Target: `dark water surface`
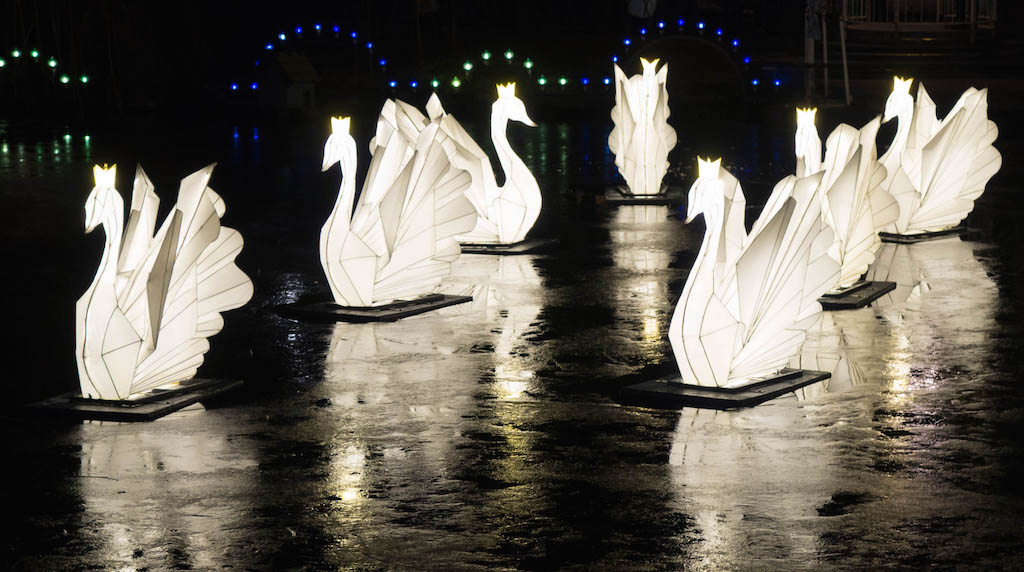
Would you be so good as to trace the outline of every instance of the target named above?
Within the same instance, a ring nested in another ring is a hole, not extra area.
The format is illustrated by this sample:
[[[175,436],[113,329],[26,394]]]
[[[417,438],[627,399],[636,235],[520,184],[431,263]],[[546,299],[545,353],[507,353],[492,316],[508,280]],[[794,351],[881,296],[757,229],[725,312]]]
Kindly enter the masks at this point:
[[[229,313],[200,373],[248,380],[235,395],[146,424],[61,423],[1,417],[7,484],[2,494],[7,530],[0,541],[0,567],[18,569],[337,569],[380,570],[567,569],[750,569],[1022,567],[1024,496],[1020,228],[1017,119],[1000,124],[1004,167],[968,222],[977,230],[966,237],[885,250],[883,272],[901,286],[872,308],[827,315],[799,356],[804,366],[833,371],[833,379],[750,410],[673,412],[622,405],[614,398],[623,385],[672,361],[666,326],[703,234],[702,222],[685,225],[670,207],[606,207],[594,193],[616,174],[605,143],[610,125],[547,121],[535,130],[511,126],[511,142],[538,175],[546,200],[536,234],[561,238],[561,247],[549,254],[501,258],[463,254],[445,291],[473,293],[474,302],[391,324],[312,325],[277,317],[271,307],[325,290],[315,244],[339,186],[339,171],[318,172],[327,121],[193,126],[148,122],[104,127],[0,123],[0,194],[5,218],[7,389],[14,404],[78,388],[73,353],[74,302],[93,277],[103,240],[81,232],[93,162],[119,163],[119,189],[128,201],[135,160],[146,166],[167,211],[174,200],[178,179],[216,159],[213,187],[227,200],[226,225],[241,230],[247,244],[238,262],[257,285],[251,304]],[[669,180],[689,187],[695,153],[722,154],[754,205],[793,167],[789,110],[765,110],[760,117],[678,117],[680,139]],[[870,112],[825,112],[818,124],[870,120]],[[371,122],[354,124],[364,170]]]

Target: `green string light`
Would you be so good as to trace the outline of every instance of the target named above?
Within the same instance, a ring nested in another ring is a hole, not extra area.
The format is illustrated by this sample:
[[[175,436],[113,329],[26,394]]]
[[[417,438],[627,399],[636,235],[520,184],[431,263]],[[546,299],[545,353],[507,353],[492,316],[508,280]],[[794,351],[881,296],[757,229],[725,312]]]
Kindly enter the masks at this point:
[[[86,75],[82,75],[80,78],[81,83],[83,83],[84,84],[89,82],[89,77]]]
[[[6,66],[6,62],[4,59],[0,58],[0,68],[2,68]]]
[[[505,51],[504,56],[507,60],[511,61],[514,57],[514,52],[510,49]]]
[[[524,62],[524,67],[527,69],[532,69],[533,65],[534,65],[532,61],[533,60],[527,59]]]
[[[472,62],[467,60],[463,65],[464,70],[468,72],[472,70],[473,66]]]
[[[20,58],[21,54],[20,50],[16,49],[11,52],[12,57],[16,58]]]
[[[565,76],[561,76],[558,81],[558,82],[561,86],[565,86],[567,83],[567,79]]]
[[[32,50],[30,53],[31,57],[33,58],[37,58],[39,57],[39,53],[38,50]]]
[[[438,88],[440,83],[435,77],[431,82],[432,87],[434,88]]]
[[[481,55],[482,59],[486,61],[489,61],[491,57],[491,52],[485,50]]]
[[[458,77],[454,77],[451,81],[451,85],[453,88],[457,88],[461,86],[461,81]]]
[[[50,58],[48,62],[49,67],[54,68],[57,66],[57,60],[53,58]]]
[[[69,76],[65,75],[61,75],[63,76],[60,76],[60,81],[62,84],[66,84],[69,83],[70,79]]]
[[[546,79],[543,75],[539,77],[538,82],[539,85],[543,86],[547,84],[547,80]]]

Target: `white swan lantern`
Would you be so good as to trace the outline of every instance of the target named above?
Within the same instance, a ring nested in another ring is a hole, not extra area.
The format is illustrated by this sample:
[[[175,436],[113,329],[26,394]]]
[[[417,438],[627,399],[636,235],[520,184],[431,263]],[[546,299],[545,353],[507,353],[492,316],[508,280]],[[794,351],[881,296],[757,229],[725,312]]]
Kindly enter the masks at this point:
[[[965,91],[943,120],[937,120],[935,105],[920,83],[916,102],[909,92],[913,80],[895,77],[893,90],[885,105],[884,120],[898,119],[897,133],[881,160],[888,171],[883,185],[900,204],[900,216],[889,228],[893,232],[906,235],[941,231],[954,227],[970,213],[988,181],[1001,168],[1001,155],[992,145],[998,135],[998,128],[987,116],[987,89],[978,90],[972,87]]]
[[[669,337],[684,384],[720,387],[739,387],[781,370],[796,355],[808,329],[821,317],[821,306],[816,300],[837,282],[840,265],[827,253],[834,240],[832,230],[821,220],[821,202],[815,198],[822,173],[800,178],[790,176],[778,184],[786,187],[785,198],[772,211],[766,207],[748,236],[744,226],[745,197],[737,180],[720,167],[720,161],[699,160],[699,176],[688,193],[688,221],[703,213],[706,226],[704,239],[670,323]]]
[[[76,353],[82,396],[96,399],[123,400],[146,390],[188,380],[194,376],[210,346],[207,338],[223,329],[222,312],[244,305],[252,297],[253,283],[233,262],[244,244],[240,233],[219,223],[225,212],[225,202],[207,186],[214,164],[182,179],[177,203],[154,235],[159,201],[145,172],[137,167],[127,227],[123,226],[123,200],[114,187],[116,167],[94,169],[95,185],[86,202],[86,233],[102,225],[105,235],[105,245],[96,277],[76,305]]]
[[[824,171],[817,193],[822,205],[822,217],[835,233],[835,242],[830,254],[841,264],[841,274],[837,286],[844,288],[857,283],[874,259],[882,243],[877,233],[892,225],[899,215],[899,206],[895,200],[882,186],[886,173],[884,166],[878,161],[875,141],[881,118],[875,118],[859,130],[849,125],[841,124],[827,137],[824,162],[821,158],[821,145],[814,123],[815,109],[797,109],[796,153],[798,177]],[[769,205],[782,199],[772,194]]]
[[[498,99],[492,104],[491,123],[491,138],[506,180],[504,185],[498,186],[493,168],[487,155],[455,118],[444,111],[436,95],[432,95],[427,105],[428,115],[432,121],[440,121],[441,129],[454,143],[462,164],[470,173],[472,182],[466,194],[478,213],[477,223],[472,231],[459,236],[459,242],[481,244],[511,244],[523,241],[539,216],[542,200],[538,183],[527,166],[511,147],[506,134],[509,120],[517,121],[534,128],[536,124],[529,117],[524,104],[515,94],[515,83],[497,84]]]
[[[635,195],[655,195],[661,193],[663,179],[668,167],[668,153],[675,147],[677,139],[675,131],[666,121],[669,116],[668,97],[666,84],[668,68],[667,63],[656,71],[659,60],[648,61],[641,57],[642,73],[628,78],[618,65],[614,65],[616,103],[611,112],[611,116],[614,126],[609,136],[608,145],[615,157],[615,162],[631,193]]]
[[[455,236],[472,230],[476,223],[476,211],[464,194],[470,183],[470,174],[452,164],[456,147],[433,120],[429,122],[413,107],[403,102],[387,100],[378,119],[375,136],[370,143],[372,158],[357,204],[355,198],[356,143],[349,133],[349,118],[331,118],[332,132],[325,145],[323,171],[340,162],[342,181],[336,204],[320,233],[320,258],[336,303],[342,306],[363,307],[382,305],[400,299],[410,299],[435,292],[451,270],[451,264],[461,252]]]

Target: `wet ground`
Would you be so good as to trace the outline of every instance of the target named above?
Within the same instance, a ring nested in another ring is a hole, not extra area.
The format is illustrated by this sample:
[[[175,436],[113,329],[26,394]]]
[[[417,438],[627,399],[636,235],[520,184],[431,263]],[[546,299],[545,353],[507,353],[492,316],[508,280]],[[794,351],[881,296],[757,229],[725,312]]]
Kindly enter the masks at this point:
[[[248,306],[228,314],[201,373],[246,378],[244,390],[149,424],[62,423],[11,416],[0,418],[8,484],[0,495],[7,516],[0,546],[0,567],[14,569],[313,569],[398,570],[623,569],[1022,568],[1024,505],[1021,289],[1020,172],[1012,153],[1021,148],[1019,110],[999,118],[1004,167],[968,222],[977,230],[966,237],[884,250],[877,272],[901,286],[871,308],[828,314],[799,355],[800,365],[833,371],[833,379],[752,409],[728,412],[642,409],[616,400],[621,386],[672,367],[666,325],[704,232],[700,222],[685,226],[673,208],[601,205],[594,192],[615,174],[604,143],[610,125],[548,121],[535,130],[515,127],[511,138],[543,183],[546,203],[536,233],[562,239],[550,254],[499,258],[465,254],[457,262],[446,292],[473,292],[474,302],[392,324],[316,325],[279,318],[271,308],[325,290],[314,244],[338,187],[338,172],[318,173],[326,123],[171,126],[152,123],[109,126],[0,124],[0,197],[8,214],[3,253],[14,269],[5,285],[8,388],[14,404],[74,389],[73,304],[92,278],[101,238],[80,235],[93,162],[118,162],[125,196],[135,159],[143,161],[168,209],[178,178],[210,161],[220,161],[212,184],[228,203],[224,224],[242,230],[247,245],[238,263],[254,279],[257,294]],[[723,154],[756,205],[791,166],[792,137],[782,109],[722,116],[687,115],[669,179],[688,187],[694,153]],[[841,119],[865,123],[874,112],[855,109],[818,114],[822,131]],[[370,133],[366,121],[354,129],[360,142]]]

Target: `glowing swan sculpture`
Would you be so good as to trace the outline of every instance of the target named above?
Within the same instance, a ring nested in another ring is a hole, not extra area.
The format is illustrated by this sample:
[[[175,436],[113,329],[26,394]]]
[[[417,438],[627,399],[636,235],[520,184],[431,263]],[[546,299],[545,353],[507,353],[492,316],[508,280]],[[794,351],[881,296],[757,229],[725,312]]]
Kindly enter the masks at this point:
[[[898,122],[897,131],[892,143],[880,159],[887,169],[887,176],[882,186],[900,203],[900,216],[890,228],[893,233],[910,234],[938,231],[954,227],[973,210],[974,202],[983,192],[988,180],[1001,168],[1001,155],[992,145],[998,135],[998,128],[987,116],[987,89],[968,88],[943,120],[937,120],[935,105],[920,83],[916,103],[909,92],[913,80],[896,77],[894,81],[894,88],[885,105],[884,122],[896,117]]]
[[[159,201],[145,172],[137,167],[127,227],[123,226],[123,200],[114,187],[116,167],[93,169],[96,184],[86,201],[86,233],[102,225],[106,240],[97,275],[76,305],[76,353],[82,396],[100,399],[124,400],[137,392],[193,378],[210,346],[207,338],[222,330],[223,320],[220,313],[244,305],[253,295],[252,281],[233,263],[244,243],[238,231],[219,225],[226,208],[223,200],[207,186],[214,164],[182,179],[177,203],[154,236]]]
[[[668,65],[664,65],[656,71],[658,59],[649,62],[641,57],[643,72],[627,79],[624,73],[618,65],[614,65],[616,104],[610,113],[614,126],[609,136],[608,145],[615,158],[615,162],[631,193],[638,195],[652,195],[661,193],[662,182],[668,167],[668,153],[675,147],[677,140],[676,131],[666,122],[670,114],[666,84]]]
[[[898,203],[882,186],[886,173],[884,166],[877,159],[875,140],[880,124],[879,116],[859,130],[849,125],[841,124],[827,137],[824,162],[820,158],[820,142],[813,122],[815,109],[805,110],[797,109],[797,177],[802,171],[808,174],[823,170],[823,175],[818,190],[824,220],[834,230],[836,241],[830,253],[840,262],[842,268],[838,286],[847,287],[857,282],[873,261],[881,243],[878,233],[895,223],[900,212]],[[780,199],[773,194],[769,201],[769,212]]]
[[[699,161],[699,176],[688,193],[688,222],[703,212],[706,225],[704,239],[670,323],[669,336],[684,383],[708,386],[741,386],[758,377],[774,373],[785,366],[798,351],[807,331],[822,314],[817,298],[834,286],[839,276],[839,264],[827,253],[834,240],[832,230],[821,220],[821,203],[815,195],[823,173],[801,178],[789,176],[780,184],[789,187],[785,200],[772,212],[765,209],[749,236],[744,227],[745,200],[738,181],[720,167],[720,161]]]
[[[507,181],[498,187],[490,159],[453,116],[446,113],[436,95],[432,95],[427,105],[428,115],[432,121],[440,121],[441,129],[454,142],[464,168],[468,169],[473,182],[466,194],[478,213],[477,226],[470,232],[458,237],[459,242],[489,244],[512,244],[523,240],[538,218],[542,203],[539,185],[527,166],[514,151],[508,141],[506,133],[509,119],[533,127],[537,126],[527,114],[525,105],[515,94],[515,83],[497,85],[498,99],[492,104],[491,121],[491,138]]]
[[[370,142],[372,158],[357,205],[355,199],[356,143],[349,133],[349,118],[331,118],[332,132],[326,143],[322,167],[325,172],[336,163],[341,163],[342,181],[336,204],[320,233],[320,258],[336,303],[345,306],[365,307],[416,297],[436,291],[462,251],[454,236],[470,231],[476,223],[476,211],[464,194],[470,183],[469,173],[451,163],[456,152],[454,144],[440,129],[437,121],[428,122],[416,109],[403,102],[387,100],[378,119],[375,137]]]

